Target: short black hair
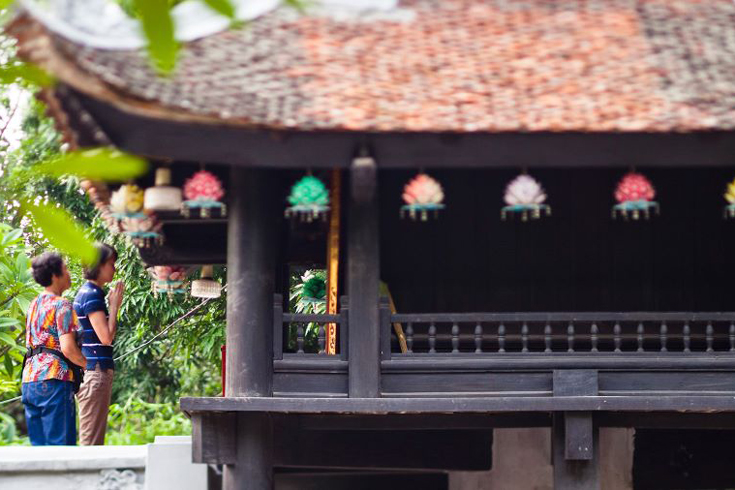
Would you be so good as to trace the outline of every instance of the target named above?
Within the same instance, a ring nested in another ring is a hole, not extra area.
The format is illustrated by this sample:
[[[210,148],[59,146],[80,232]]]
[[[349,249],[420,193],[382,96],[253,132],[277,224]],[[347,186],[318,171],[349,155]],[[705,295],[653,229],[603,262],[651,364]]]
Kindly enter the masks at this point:
[[[60,254],[53,252],[46,252],[36,257],[32,261],[32,271],[34,279],[41,286],[46,287],[51,285],[53,276],[61,276],[64,262]]]
[[[86,280],[97,280],[99,275],[101,266],[111,259],[117,260],[118,256],[117,251],[110,245],[102,243],[96,243],[95,246],[99,254],[98,259],[94,265],[90,267],[83,267],[83,275]]]

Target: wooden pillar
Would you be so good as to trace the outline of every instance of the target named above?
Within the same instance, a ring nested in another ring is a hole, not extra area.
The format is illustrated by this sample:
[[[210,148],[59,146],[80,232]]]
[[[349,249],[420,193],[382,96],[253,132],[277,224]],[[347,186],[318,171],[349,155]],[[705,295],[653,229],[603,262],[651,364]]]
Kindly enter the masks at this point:
[[[228,224],[228,279],[226,373],[226,396],[268,397],[272,395],[273,345],[273,304],[278,221],[278,191],[274,174],[270,171],[232,167],[230,182],[230,200]],[[224,465],[223,490],[239,490],[243,488],[264,489],[273,488],[273,475],[272,456],[273,450],[272,425],[268,414],[242,413],[237,415],[236,430],[237,435],[235,465]]]
[[[348,234],[348,275],[347,286],[350,304],[349,323],[349,397],[379,397],[380,371],[380,336],[379,313],[379,232],[377,190],[377,170],[373,158],[361,157],[354,160],[350,172],[350,190]]]
[[[580,434],[579,426],[587,423],[578,423],[590,414],[581,414],[577,418],[568,413],[557,413],[553,416],[552,439],[552,454],[554,481],[554,490],[600,490],[599,457],[599,429],[595,426],[591,427],[589,436]],[[582,459],[570,459],[571,453],[580,448],[579,444],[575,444],[579,439],[589,443],[589,455]]]
[[[600,490],[599,455],[599,429],[595,424],[592,412],[561,412],[553,414],[552,441],[552,458],[555,490]],[[598,373],[594,370],[554,370],[553,375],[553,393],[555,397],[572,396],[598,396]]]

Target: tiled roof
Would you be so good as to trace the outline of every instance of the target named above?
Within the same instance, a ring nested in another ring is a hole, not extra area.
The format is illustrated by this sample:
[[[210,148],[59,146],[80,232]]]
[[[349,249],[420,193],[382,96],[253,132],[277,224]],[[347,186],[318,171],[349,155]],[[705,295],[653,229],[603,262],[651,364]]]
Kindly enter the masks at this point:
[[[428,132],[577,131],[689,131],[735,128],[735,3],[731,0],[403,0],[395,11],[356,16],[343,12],[320,12],[303,15],[290,8],[280,8],[238,29],[185,44],[175,75],[166,78],[155,75],[144,52],[102,50],[82,47],[57,37],[52,44],[66,60],[103,83],[126,101],[162,107],[181,118],[204,118],[238,125],[309,130]]]

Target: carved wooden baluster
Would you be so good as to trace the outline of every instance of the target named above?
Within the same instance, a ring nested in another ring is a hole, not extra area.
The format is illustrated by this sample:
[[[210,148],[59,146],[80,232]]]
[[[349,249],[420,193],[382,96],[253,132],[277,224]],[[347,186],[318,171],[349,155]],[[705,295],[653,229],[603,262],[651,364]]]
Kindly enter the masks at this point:
[[[668,328],[665,321],[661,323],[659,336],[661,348],[660,349],[661,352],[668,352],[667,346],[668,336]]]
[[[691,331],[690,326],[688,321],[685,321],[683,328],[683,352],[687,353],[691,352],[690,346],[691,340]]]
[[[505,347],[505,341],[506,329],[505,324],[501,323],[498,328],[498,352],[500,353],[504,353],[506,352]]]
[[[570,322],[567,328],[567,332],[568,352],[570,353],[574,352],[575,329],[574,326],[573,322]]]
[[[303,323],[299,322],[298,324],[297,322],[297,353],[303,354],[304,352],[304,327]]]
[[[429,327],[428,334],[429,349],[429,353],[436,353],[435,347],[436,339],[436,327],[434,322],[431,322]]]
[[[474,332],[475,346],[475,353],[482,353],[483,330],[482,324],[479,321],[476,325]]]
[[[644,352],[644,332],[645,334],[643,322],[642,324],[642,322],[638,324],[637,331],[637,352]]]
[[[706,352],[711,353],[709,352],[713,352],[713,335],[714,337],[713,327],[711,322],[707,323],[705,336],[706,334]]]
[[[413,353],[414,333],[412,322],[408,322],[407,327],[405,332],[406,338],[407,349],[407,353]]]
[[[552,329],[551,324],[547,322],[544,328],[544,340],[545,348],[544,353],[552,353]]]
[[[318,331],[318,342],[319,354],[326,354],[326,330],[324,324],[319,324]]]
[[[619,322],[615,322],[613,330],[614,342],[614,353],[621,353],[621,343],[622,339],[621,332],[621,327]]]
[[[523,322],[521,329],[522,348],[522,352],[525,353],[529,352],[528,345],[529,330],[528,326],[526,322]]]
[[[452,347],[452,353],[459,353],[459,333],[460,331],[457,322],[454,322],[452,326],[451,332],[452,340],[451,339]]]
[[[598,352],[598,338],[599,330],[597,324],[593,322],[591,326],[590,334],[591,336],[591,352],[595,352],[594,353]]]
[[[735,322],[731,322],[729,329],[729,334],[730,352],[735,352]]]

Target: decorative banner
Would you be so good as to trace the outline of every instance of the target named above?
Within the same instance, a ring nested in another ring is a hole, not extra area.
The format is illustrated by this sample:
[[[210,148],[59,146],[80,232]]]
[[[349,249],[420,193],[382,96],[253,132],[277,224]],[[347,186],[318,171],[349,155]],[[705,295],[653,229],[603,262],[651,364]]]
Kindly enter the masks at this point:
[[[410,219],[415,220],[420,216],[421,221],[427,221],[429,212],[433,211],[435,218],[438,218],[438,211],[446,207],[443,203],[444,195],[442,187],[438,181],[424,173],[420,173],[405,185],[402,197],[406,204],[401,207],[400,214],[402,219],[407,212]]]
[[[724,214],[723,212],[725,218],[735,218],[735,180],[734,180],[728,184],[724,196],[725,200],[729,203],[724,209]]]
[[[338,290],[340,239],[341,201],[341,171],[336,168],[332,170],[331,189],[331,201],[332,205],[327,242],[327,295],[326,314],[336,314],[338,309]],[[326,355],[337,355],[337,327],[335,323],[329,323],[326,327]]]
[[[287,200],[291,205],[285,209],[285,218],[299,218],[301,222],[311,222],[317,218],[325,219],[330,209],[330,205],[329,193],[323,182],[319,179],[311,175],[307,175],[294,184]]]
[[[154,213],[147,213],[143,211],[144,193],[138,186],[131,184],[121,185],[117,191],[113,192],[110,201],[110,207],[111,215],[120,230],[138,247],[147,248],[154,244],[163,245],[163,236],[160,232],[161,226]]]
[[[199,209],[199,214],[201,218],[210,218],[212,209],[218,209],[222,217],[226,216],[226,205],[220,201],[225,194],[222,184],[218,178],[210,172],[202,170],[197,172],[185,182],[183,193],[186,200],[182,204],[181,211],[182,215],[188,218],[191,214],[191,210],[195,209]]]
[[[532,177],[524,173],[518,176],[507,185],[504,197],[506,205],[501,211],[501,219],[506,220],[508,215],[520,215],[523,222],[529,219],[539,219],[544,212],[547,216],[551,216],[551,207],[545,203],[546,195],[541,185]]]
[[[653,200],[655,196],[655,190],[649,180],[641,174],[632,171],[621,179],[616,189],[614,194],[618,204],[613,207],[612,215],[615,219],[619,213],[626,221],[630,215],[635,221],[642,217],[646,219],[650,218],[651,210],[654,210],[657,215],[660,214],[660,208],[658,203]]]

